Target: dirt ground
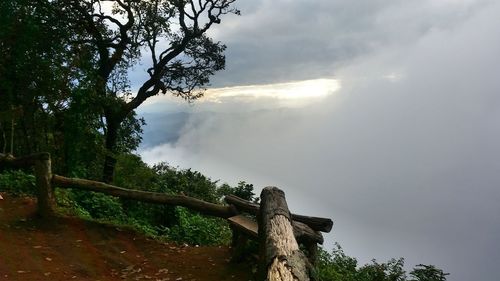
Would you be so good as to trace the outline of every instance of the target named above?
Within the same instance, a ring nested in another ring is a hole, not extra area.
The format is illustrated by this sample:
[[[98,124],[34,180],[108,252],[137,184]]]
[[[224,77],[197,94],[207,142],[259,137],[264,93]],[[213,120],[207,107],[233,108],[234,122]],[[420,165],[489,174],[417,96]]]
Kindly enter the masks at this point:
[[[245,264],[235,264],[230,262],[230,249],[226,247],[191,247],[155,241],[132,231],[72,218],[55,218],[49,221],[38,219],[35,214],[36,202],[33,198],[18,198],[2,193],[3,200],[0,199],[0,280],[102,280],[141,280],[198,281],[252,280],[252,267]]]

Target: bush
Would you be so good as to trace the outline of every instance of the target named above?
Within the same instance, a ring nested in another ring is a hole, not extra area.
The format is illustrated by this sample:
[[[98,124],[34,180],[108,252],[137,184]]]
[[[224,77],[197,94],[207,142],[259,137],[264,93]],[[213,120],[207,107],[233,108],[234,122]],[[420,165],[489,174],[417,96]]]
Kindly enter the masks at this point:
[[[77,204],[74,207],[78,210],[83,213],[87,213],[91,218],[101,220],[106,220],[120,222],[124,221],[125,215],[121,204],[119,199],[117,198],[99,193],[84,191],[76,190],[72,190],[70,194],[70,198]]]
[[[36,192],[35,177],[22,171],[5,171],[0,174],[0,191],[8,192],[14,195],[24,195],[35,196]]]
[[[176,209],[179,220],[179,224],[172,227],[168,233],[168,237],[172,240],[193,245],[215,245],[228,244],[231,239],[231,232],[227,223],[225,220],[217,218],[212,218],[204,217],[198,214],[193,213],[184,208],[179,207]]]
[[[406,273],[404,269],[404,258],[392,259],[385,263],[380,263],[373,259],[371,263],[358,267],[357,259],[347,256],[338,243],[330,254],[321,248],[319,252],[318,261],[315,271],[316,278],[320,281],[446,281],[445,277],[450,274],[444,272],[432,265],[417,265],[410,273],[413,279],[407,279]]]
[[[58,191],[58,202],[66,211],[83,217],[107,221],[123,225],[129,225],[141,232],[158,238],[165,237],[178,242],[199,245],[229,244],[231,237],[231,232],[225,219],[207,217],[180,207],[152,204],[132,200],[116,198],[93,192],[71,190],[69,191]],[[114,175],[113,184],[126,188],[169,194],[182,194],[213,203],[222,203],[222,196],[229,194],[234,194],[249,200],[253,199],[253,185],[241,181],[236,187],[232,187],[227,184],[218,187],[216,182],[196,171],[189,169],[184,170],[172,167],[165,163],[161,163],[151,167],[144,163],[139,156],[131,154],[124,154],[119,157]]]

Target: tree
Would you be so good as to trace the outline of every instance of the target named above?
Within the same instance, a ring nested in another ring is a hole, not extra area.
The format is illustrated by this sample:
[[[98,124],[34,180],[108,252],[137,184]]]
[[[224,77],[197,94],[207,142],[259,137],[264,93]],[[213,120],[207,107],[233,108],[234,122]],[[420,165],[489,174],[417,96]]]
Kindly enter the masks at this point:
[[[11,138],[14,133],[16,141],[14,153],[26,154],[41,151],[49,151],[53,144],[54,113],[63,110],[71,88],[71,83],[75,78],[66,47],[65,43],[70,36],[65,27],[64,22],[58,21],[53,12],[54,7],[51,2],[30,0],[6,0],[0,2],[0,111],[4,112],[13,108],[19,108],[22,115],[18,120],[15,135],[13,129],[3,131],[4,136],[8,132]],[[2,147],[5,147],[5,138],[1,139]]]
[[[444,271],[432,265],[429,265],[419,264],[410,272],[410,276],[415,277],[410,280],[413,281],[446,281],[446,276],[450,274],[448,273],[444,273]]]
[[[359,267],[356,259],[345,254],[339,244],[336,244],[331,254],[320,248],[318,262],[316,266],[316,278],[321,281],[412,281],[445,281],[448,274],[432,265],[425,265],[419,264],[408,274],[413,278],[408,279],[404,268],[404,258],[392,259],[384,263],[378,263],[375,259],[370,263]]]
[[[236,0],[150,0],[146,1],[130,0],[67,0],[62,10],[68,21],[74,23],[74,30],[85,30],[85,34],[73,42],[83,50],[91,50],[94,58],[94,77],[96,94],[94,103],[102,112],[105,122],[104,127],[106,155],[103,170],[103,180],[107,182],[111,181],[116,160],[116,156],[120,151],[118,144],[119,132],[125,121],[147,99],[160,93],[169,93],[187,100],[192,101],[201,97],[211,75],[225,67],[224,45],[209,38],[206,33],[213,25],[221,23],[221,16],[229,13],[240,14],[232,5]],[[146,56],[150,57],[150,64],[147,70],[147,77],[136,93],[131,93],[127,72],[133,65]]]

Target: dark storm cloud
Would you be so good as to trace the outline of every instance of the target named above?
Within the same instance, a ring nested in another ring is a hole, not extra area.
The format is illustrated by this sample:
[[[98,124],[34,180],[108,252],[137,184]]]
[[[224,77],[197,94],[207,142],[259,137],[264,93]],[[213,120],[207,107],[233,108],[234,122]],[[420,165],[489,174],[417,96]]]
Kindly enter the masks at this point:
[[[213,86],[221,86],[247,84],[258,84],[328,77],[336,73],[337,69],[354,58],[371,53],[395,44],[412,44],[425,34],[434,29],[449,28],[466,18],[476,9],[482,6],[484,1],[427,1],[383,0],[361,1],[327,0],[307,1],[275,0],[271,1],[242,1],[238,4],[243,13],[242,17],[228,16],[212,33],[215,38],[227,44],[227,71],[218,73],[213,81]]]

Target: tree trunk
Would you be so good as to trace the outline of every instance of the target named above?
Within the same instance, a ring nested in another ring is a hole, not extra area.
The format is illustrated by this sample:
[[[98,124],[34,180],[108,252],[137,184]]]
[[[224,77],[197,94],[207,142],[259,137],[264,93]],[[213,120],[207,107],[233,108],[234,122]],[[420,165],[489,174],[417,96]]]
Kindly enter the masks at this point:
[[[121,122],[117,122],[114,118],[106,117],[106,121],[107,123],[106,127],[105,146],[106,151],[103,169],[103,173],[102,178],[103,182],[107,183],[111,183],[113,181],[114,169],[117,161],[116,156],[118,151],[117,150],[118,130]]]
[[[260,269],[261,279],[269,281],[306,281],[310,280],[310,273],[311,269],[306,257],[301,251],[297,242],[294,236],[290,213],[285,198],[284,192],[275,187],[265,187],[261,194],[261,205],[259,217],[259,234],[261,257]]]

